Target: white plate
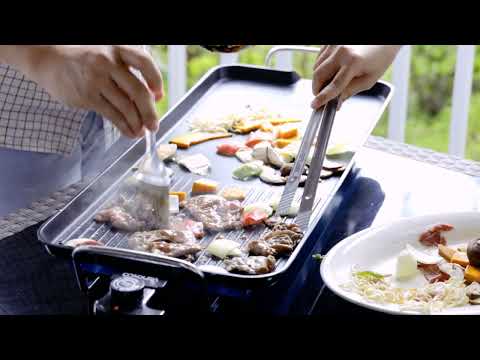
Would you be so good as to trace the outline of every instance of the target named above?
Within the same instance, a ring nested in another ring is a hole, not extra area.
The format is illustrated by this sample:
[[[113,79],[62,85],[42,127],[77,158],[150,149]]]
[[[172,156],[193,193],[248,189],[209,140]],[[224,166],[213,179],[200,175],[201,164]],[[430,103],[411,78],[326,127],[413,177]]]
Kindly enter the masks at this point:
[[[350,277],[352,265],[356,265],[359,269],[394,275],[397,255],[405,248],[407,243],[422,251],[428,251],[433,255],[437,254],[436,248],[428,249],[418,242],[419,235],[433,225],[441,223],[453,224],[454,229],[443,234],[447,240],[448,246],[454,247],[466,244],[470,239],[480,237],[480,212],[459,212],[453,213],[430,215],[402,219],[387,225],[362,231],[345,239],[332,248],[322,261],[320,270],[323,281],[337,295],[355,304],[374,310],[394,314],[418,314],[414,312],[401,311],[396,304],[383,305],[369,302],[357,294],[343,289],[341,285],[350,281]],[[437,314],[475,314],[480,315],[480,305],[454,308],[443,311]],[[413,279],[405,282],[400,286],[416,287],[427,282],[420,273]],[[396,285],[401,284],[395,281]]]

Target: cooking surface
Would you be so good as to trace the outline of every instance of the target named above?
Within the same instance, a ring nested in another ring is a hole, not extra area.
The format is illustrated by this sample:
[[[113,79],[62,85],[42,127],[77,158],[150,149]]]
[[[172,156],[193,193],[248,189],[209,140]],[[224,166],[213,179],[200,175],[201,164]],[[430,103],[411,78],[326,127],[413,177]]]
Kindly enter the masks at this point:
[[[322,286],[318,263],[309,257],[314,253],[324,253],[342,239],[371,225],[382,225],[401,216],[410,216],[449,211],[474,211],[480,208],[480,182],[477,178],[376,150],[363,148],[357,158],[356,164],[360,170],[359,175],[350,186],[351,191],[324,237],[317,240],[296,274],[269,291],[255,294],[243,301],[232,301],[222,298],[215,302],[213,308],[220,312],[231,312],[237,314],[243,312],[273,313],[287,315],[305,314],[319,315],[323,314],[353,316],[359,315],[383,317],[390,316],[361,308],[341,299]],[[7,314],[72,314],[86,311],[85,300],[76,285],[70,262],[49,256],[35,237],[38,224],[0,242],[0,266],[3,270],[0,279],[5,285],[0,293],[1,311]]]
[[[311,80],[299,80],[290,85],[266,83],[226,77],[219,80],[201,95],[198,101],[179,117],[164,119],[165,125],[159,136],[159,143],[166,143],[176,135],[187,133],[189,129],[189,122],[198,117],[217,117],[240,112],[248,105],[256,109],[264,108],[270,112],[279,113],[283,116],[301,118],[304,127],[312,112],[308,102],[311,97]],[[115,181],[118,185],[126,177],[132,174],[131,168],[139,165],[139,160],[143,155],[143,144],[139,143],[113,166],[114,171],[102,177],[84,194],[75,200],[43,233],[48,242],[61,245],[70,239],[87,237],[102,241],[106,246],[127,248],[127,233],[113,230],[108,225],[95,223],[92,219],[96,211],[111,198],[113,190],[110,185]],[[246,139],[248,135],[243,136],[235,135],[230,139],[219,139],[192,146],[187,150],[177,150],[177,157],[203,153],[210,161],[212,166],[208,177],[192,174],[175,164],[167,165],[176,172],[170,190],[190,192],[193,181],[205,177],[218,181],[222,188],[232,185],[242,187],[248,191],[247,199],[242,203],[266,202],[276,194],[280,195],[284,187],[267,185],[257,178],[249,181],[235,180],[232,176],[233,170],[242,164],[238,159],[216,155],[216,146],[224,142]],[[378,84],[368,95],[358,95],[348,100],[336,117],[330,143],[343,142],[354,148],[362,145],[379,117],[388,89],[382,84]],[[320,183],[317,193],[316,203],[311,220],[315,220],[325,208],[323,205],[329,202],[335,189],[347,174],[343,177],[334,177]],[[221,264],[202,250],[195,265],[217,265]],[[247,238],[241,241],[243,248],[250,239],[261,234],[266,229],[259,227],[251,231],[245,231]],[[228,239],[239,240],[244,231],[230,231],[225,234]],[[277,260],[275,272],[280,271],[285,267],[289,258]],[[202,240],[201,245],[207,245],[216,235],[210,235]],[[351,156],[342,161],[346,164],[351,163]]]

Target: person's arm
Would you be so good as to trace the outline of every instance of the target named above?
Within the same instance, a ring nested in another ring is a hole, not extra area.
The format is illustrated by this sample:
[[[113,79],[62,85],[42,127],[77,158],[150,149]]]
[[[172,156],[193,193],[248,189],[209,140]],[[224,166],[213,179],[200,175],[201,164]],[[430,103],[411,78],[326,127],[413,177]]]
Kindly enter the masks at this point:
[[[96,111],[112,121],[117,128],[125,135],[131,137],[137,137],[143,135],[145,128],[156,131],[158,124],[154,101],[163,98],[163,84],[161,75],[150,55],[140,49],[123,45],[81,46],[56,46],[52,45],[38,46],[9,46],[0,46],[0,62],[5,63],[15,68],[40,85],[54,98],[70,106]],[[139,71],[145,80],[146,84],[137,78],[129,69],[130,67]]]
[[[326,45],[320,52],[315,63],[312,87],[313,94],[315,98],[312,102],[312,108],[317,109],[324,105],[335,97],[339,96],[339,109],[343,101],[359,92],[370,89],[385,72],[393,61],[401,46],[395,45]]]

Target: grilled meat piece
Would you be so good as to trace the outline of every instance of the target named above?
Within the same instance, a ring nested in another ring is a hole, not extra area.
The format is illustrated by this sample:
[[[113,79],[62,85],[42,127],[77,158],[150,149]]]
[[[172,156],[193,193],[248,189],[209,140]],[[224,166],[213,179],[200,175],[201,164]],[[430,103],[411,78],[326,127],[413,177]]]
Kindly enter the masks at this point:
[[[169,218],[171,219],[169,221],[171,230],[182,231],[186,230],[191,231],[194,235],[196,239],[200,239],[204,237],[204,228],[203,223],[192,220],[188,218],[182,214]]]
[[[266,256],[270,255],[275,256],[280,256],[291,253],[302,238],[303,234],[296,224],[283,224],[285,223],[275,225],[272,231],[263,236],[259,239],[250,241],[247,248],[250,254],[257,255]]]
[[[222,231],[241,228],[241,218],[242,208],[240,202],[236,201],[229,201],[220,196],[214,195],[199,195],[188,200],[185,205],[186,210],[189,212],[194,219],[203,223],[204,227],[208,230],[217,232]]]
[[[273,271],[276,263],[275,257],[271,256],[250,256],[248,257],[236,257],[224,261],[227,271],[237,273],[241,273],[253,275],[258,274],[264,274]]]
[[[173,243],[165,241],[154,241],[149,244],[148,251],[154,253],[177,258],[186,258],[191,261],[194,258],[190,255],[194,255],[203,249],[199,244],[193,243]]]
[[[453,229],[453,226],[448,224],[437,224],[430,229],[421,234],[419,240],[423,245],[428,246],[438,246],[439,244],[446,245],[446,240],[442,233],[443,232],[449,231]]]
[[[156,241],[165,241],[175,243],[195,243],[196,241],[194,234],[190,231],[186,230],[182,231],[170,230],[154,230],[156,231],[137,232],[130,236],[129,241],[135,247],[141,247],[149,244]]]
[[[118,206],[114,206],[114,207],[102,209],[94,217],[95,221],[105,223],[110,223],[113,228],[130,232],[142,230],[145,228],[146,224],[144,221],[140,221],[135,218],[122,207]]]

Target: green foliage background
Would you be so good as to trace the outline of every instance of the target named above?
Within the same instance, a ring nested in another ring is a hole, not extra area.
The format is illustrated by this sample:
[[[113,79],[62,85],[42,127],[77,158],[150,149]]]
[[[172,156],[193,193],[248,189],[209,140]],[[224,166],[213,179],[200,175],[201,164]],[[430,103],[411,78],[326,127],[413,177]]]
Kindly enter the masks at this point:
[[[449,132],[451,109],[451,99],[456,56],[456,46],[438,45],[414,45],[412,49],[412,59],[410,71],[408,119],[406,129],[406,142],[415,145],[443,152],[448,152]],[[475,59],[474,78],[470,108],[467,147],[465,157],[476,160],[480,160],[480,55]],[[188,71],[188,88],[194,85],[210,68],[219,64],[219,55],[210,52],[196,45],[187,46]],[[239,55],[239,62],[248,64],[263,65],[265,57],[271,46],[265,45],[259,45],[242,50]],[[315,56],[311,54],[298,53],[294,55],[294,68],[302,77],[311,78]],[[156,45],[153,50],[159,64],[167,65],[167,45]],[[388,120],[388,110],[378,124],[374,131],[374,135],[387,136]],[[167,98],[157,104],[159,114],[164,114],[167,109],[168,90]],[[168,89],[168,74],[164,66],[165,89]],[[382,78],[387,81],[391,80],[391,69]]]

